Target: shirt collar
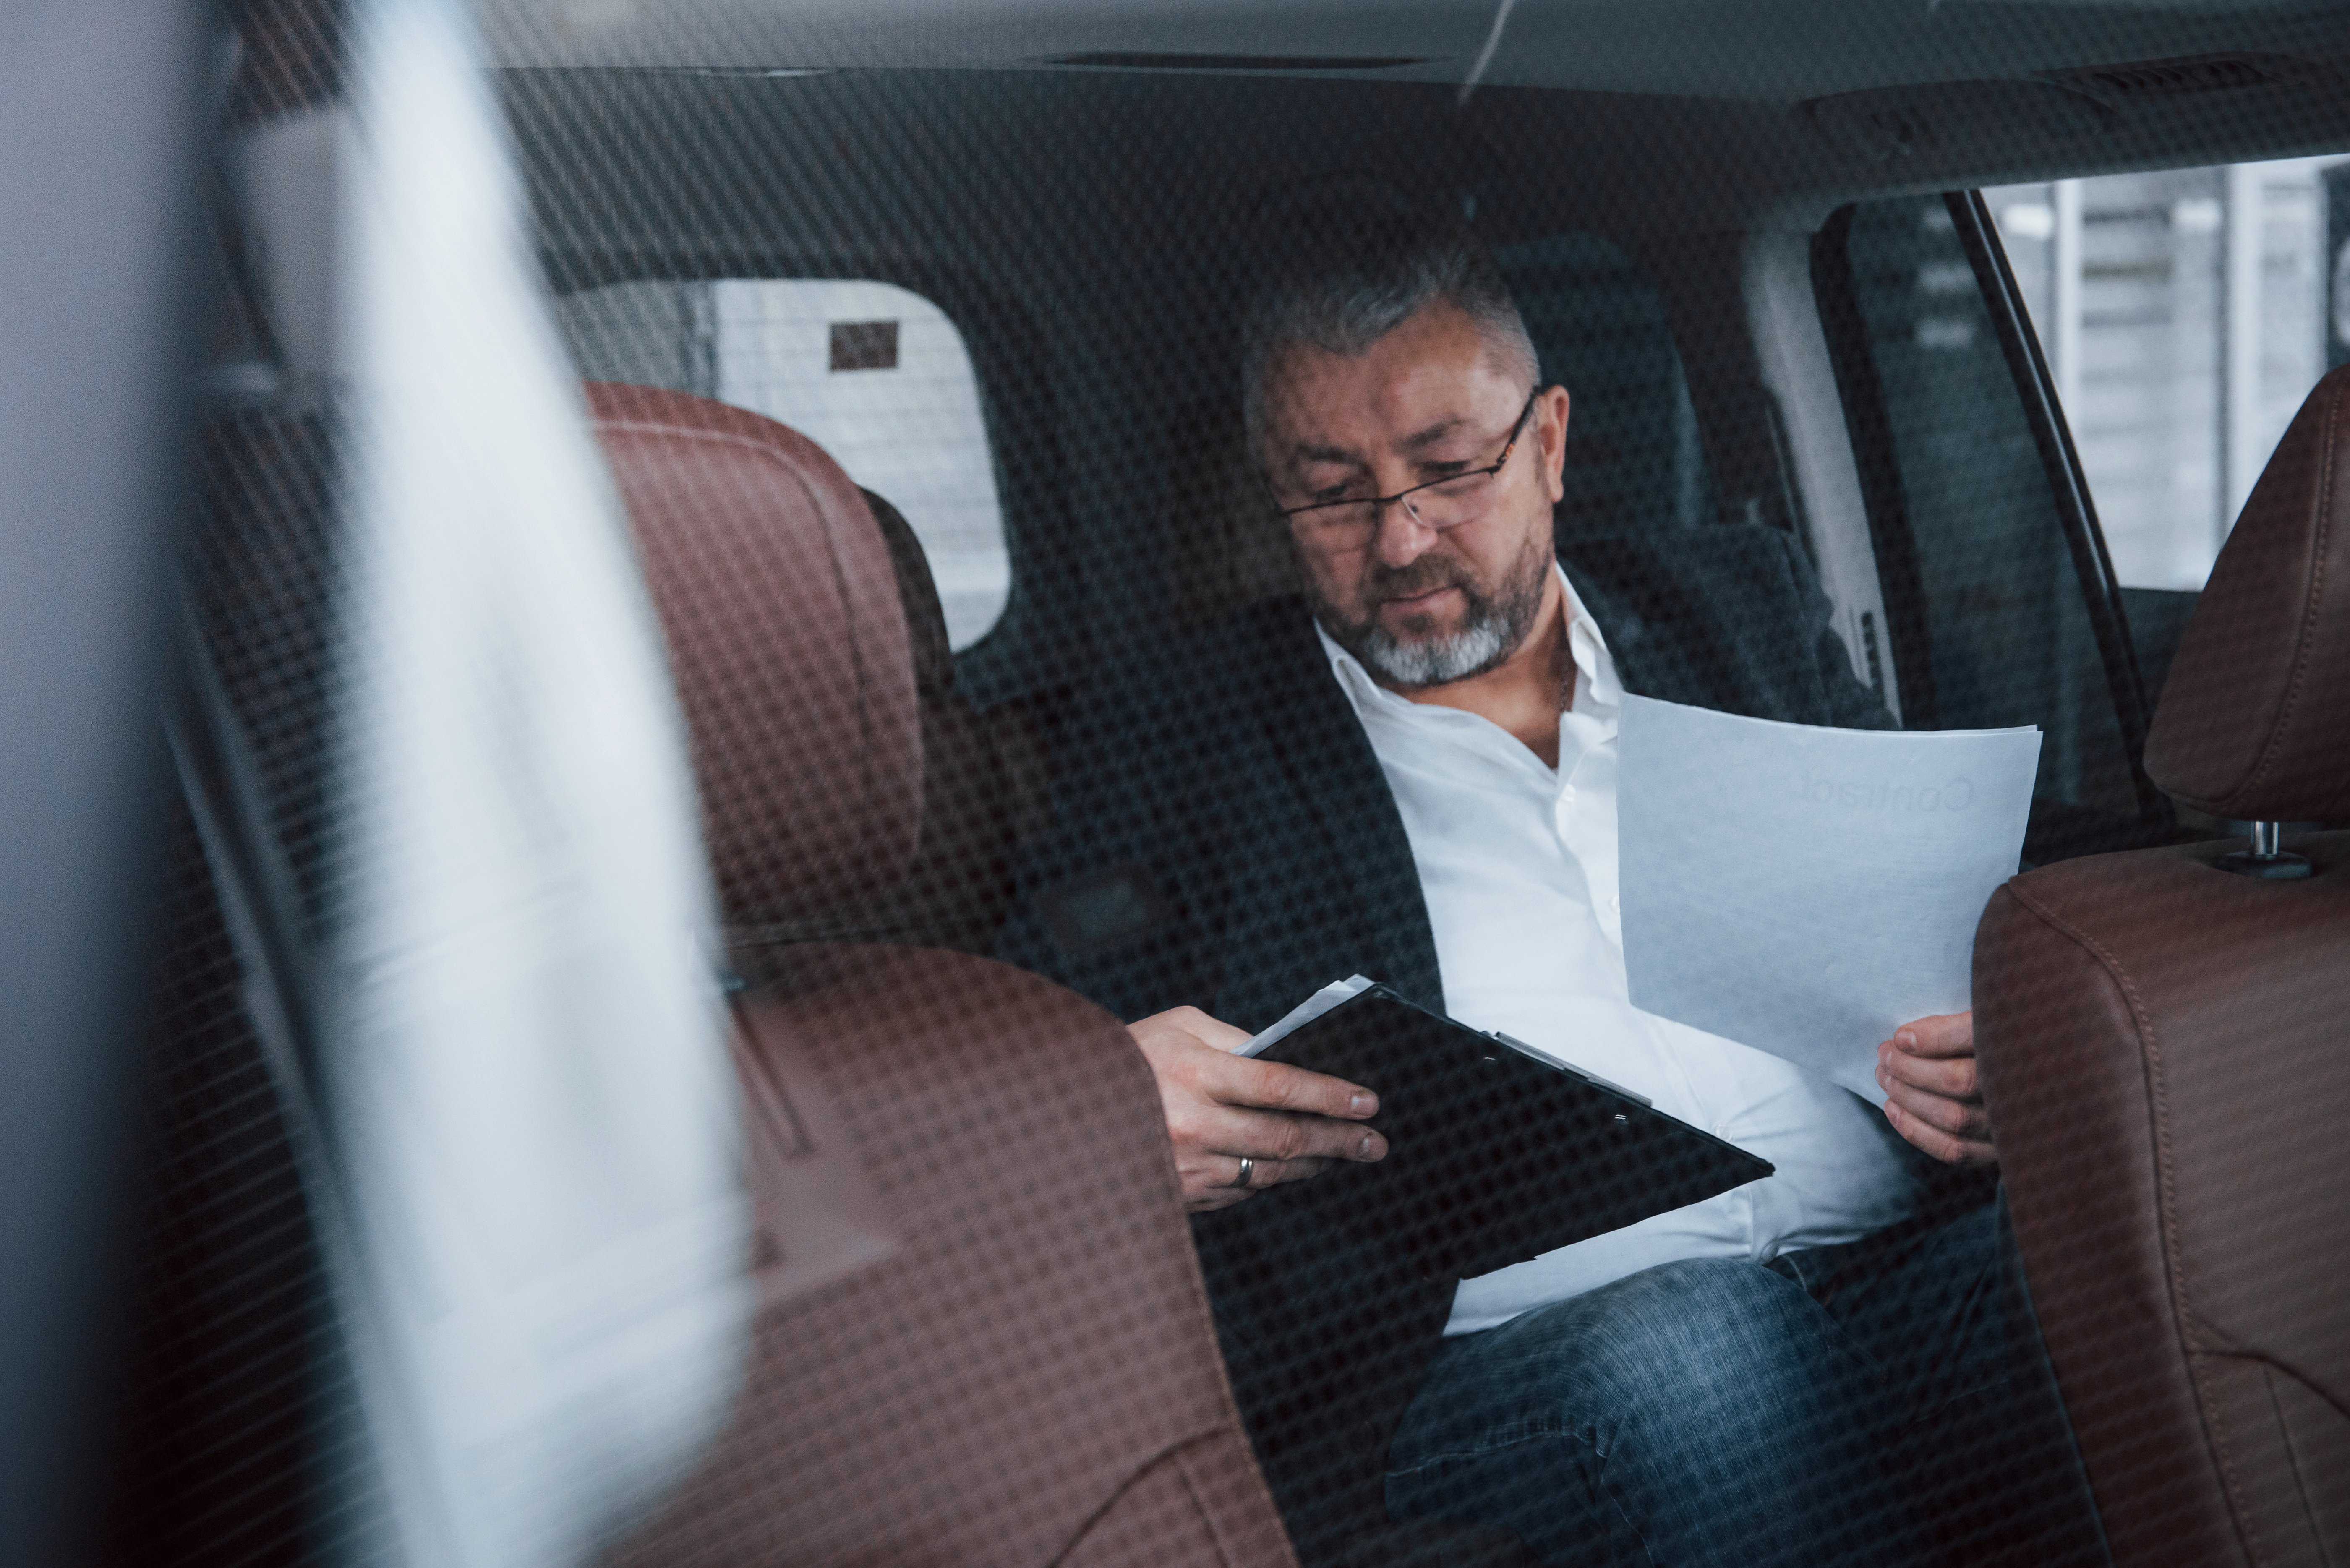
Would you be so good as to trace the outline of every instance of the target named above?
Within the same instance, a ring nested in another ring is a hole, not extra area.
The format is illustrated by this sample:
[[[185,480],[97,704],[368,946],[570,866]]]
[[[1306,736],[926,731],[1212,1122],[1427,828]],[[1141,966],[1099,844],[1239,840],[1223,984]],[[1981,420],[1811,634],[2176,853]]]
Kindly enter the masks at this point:
[[[1570,578],[1555,564],[1570,621],[1567,645],[1577,672],[1575,694],[1569,711],[1612,719],[1620,705],[1622,688],[1602,631],[1584,606]],[[1378,684],[1357,659],[1331,638],[1316,618],[1315,629],[1339,684],[1359,718],[1367,707],[1391,704],[1416,713],[1449,711],[1416,703]]]

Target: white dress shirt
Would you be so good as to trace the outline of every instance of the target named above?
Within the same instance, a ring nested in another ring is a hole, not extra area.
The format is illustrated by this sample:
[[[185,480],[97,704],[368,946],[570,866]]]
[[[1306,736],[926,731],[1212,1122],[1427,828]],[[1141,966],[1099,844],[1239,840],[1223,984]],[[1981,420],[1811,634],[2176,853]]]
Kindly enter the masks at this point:
[[[1782,1059],[1638,1010],[1628,1003],[1617,895],[1617,732],[1622,690],[1605,640],[1563,575],[1575,678],[1572,705],[1561,717],[1560,765],[1555,770],[1494,722],[1459,710],[1413,702],[1377,685],[1358,661],[1322,633],[1334,672],[1366,730],[1401,812],[1430,918],[1449,1014],[1476,1028],[1507,1033],[1651,1098],[1660,1109],[1773,1162],[1773,1177],[1460,1284],[1447,1334],[1482,1330],[1651,1266],[1690,1257],[1739,1257],[1764,1262],[1784,1251],[1851,1241],[1906,1216],[1915,1201],[1913,1169],[1885,1117],[1857,1096]]]

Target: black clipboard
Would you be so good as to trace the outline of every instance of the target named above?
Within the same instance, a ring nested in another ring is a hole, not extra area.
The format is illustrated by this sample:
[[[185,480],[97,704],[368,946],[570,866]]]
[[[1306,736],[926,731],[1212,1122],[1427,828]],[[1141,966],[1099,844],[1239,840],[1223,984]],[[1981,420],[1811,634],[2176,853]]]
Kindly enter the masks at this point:
[[[1553,1062],[1503,1035],[1486,1033],[1416,1005],[1381,983],[1364,990],[1266,1047],[1262,1056],[1343,1078],[1378,1092],[1381,1107],[1370,1122],[1388,1138],[1389,1153],[1376,1164],[1337,1163],[1315,1179],[1271,1188],[1254,1201],[1309,1206],[1400,1257],[1422,1276],[1471,1278],[1690,1204],[1773,1174],[1772,1164],[1660,1111],[1638,1095]]]

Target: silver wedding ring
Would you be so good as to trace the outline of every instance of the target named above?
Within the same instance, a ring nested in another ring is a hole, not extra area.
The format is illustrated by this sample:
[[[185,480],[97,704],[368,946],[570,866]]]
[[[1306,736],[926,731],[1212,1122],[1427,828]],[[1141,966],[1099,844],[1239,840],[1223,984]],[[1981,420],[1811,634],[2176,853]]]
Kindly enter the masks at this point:
[[[1253,1171],[1255,1163],[1253,1157],[1243,1156],[1239,1159],[1239,1172],[1236,1180],[1231,1185],[1236,1189],[1247,1189],[1252,1186]]]

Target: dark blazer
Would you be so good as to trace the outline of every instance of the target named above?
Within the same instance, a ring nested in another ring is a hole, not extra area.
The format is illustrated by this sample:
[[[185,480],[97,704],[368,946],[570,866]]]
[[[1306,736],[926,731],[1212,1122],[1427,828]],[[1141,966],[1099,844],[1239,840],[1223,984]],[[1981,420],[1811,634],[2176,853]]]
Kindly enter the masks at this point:
[[[1253,1033],[1330,981],[1361,971],[1440,1012],[1444,1000],[1430,923],[1402,822],[1368,741],[1331,671],[1303,603],[1293,597],[1255,606],[1222,628],[1111,671],[1056,746],[1055,827],[1023,858],[1019,901],[999,950],[1005,960],[1055,977],[1129,1021],[1186,1002]],[[1316,1181],[1194,1219],[1226,1362],[1259,1456],[1305,1563],[1338,1562],[1347,1537],[1384,1521],[1384,1454],[1442,1333],[1456,1281],[1411,1277],[1317,1220]],[[1573,542],[1561,564],[1609,646],[1627,691],[1751,716],[1845,727],[1889,727],[1881,698],[1856,680],[1801,550],[1786,534],[1727,524],[1647,539],[1604,537]]]

